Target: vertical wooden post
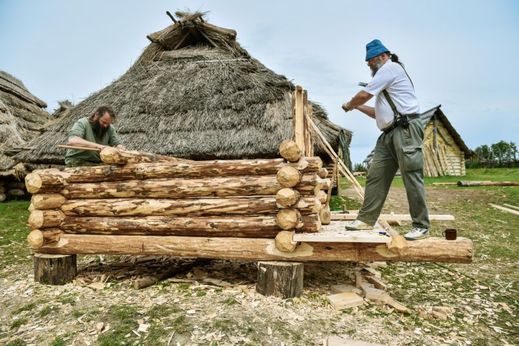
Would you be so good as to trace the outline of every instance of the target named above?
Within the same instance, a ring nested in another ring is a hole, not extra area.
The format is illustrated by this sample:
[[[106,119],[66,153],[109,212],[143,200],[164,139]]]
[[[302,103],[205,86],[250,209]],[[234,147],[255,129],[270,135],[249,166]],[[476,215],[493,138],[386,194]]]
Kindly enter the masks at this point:
[[[59,285],[63,285],[73,280],[77,273],[77,262],[76,255],[58,255],[34,253],[34,280],[42,284]]]
[[[291,298],[301,296],[303,289],[303,285],[304,267],[303,263],[293,262],[284,262],[268,261],[266,262],[258,262],[258,274],[256,287],[256,291],[261,294],[267,296],[275,296],[283,298]]]
[[[307,120],[307,118],[305,115],[305,146],[306,156],[309,157],[313,157],[314,155],[314,148],[312,134],[310,129],[310,125]],[[306,110],[306,114],[311,118],[312,117],[313,109],[311,104],[310,103],[306,103],[305,110]]]
[[[305,147],[305,134],[304,128],[305,124],[304,115],[304,94],[302,86],[296,86],[296,89],[294,93],[294,113],[293,115],[294,123],[295,141],[304,156],[306,156]]]

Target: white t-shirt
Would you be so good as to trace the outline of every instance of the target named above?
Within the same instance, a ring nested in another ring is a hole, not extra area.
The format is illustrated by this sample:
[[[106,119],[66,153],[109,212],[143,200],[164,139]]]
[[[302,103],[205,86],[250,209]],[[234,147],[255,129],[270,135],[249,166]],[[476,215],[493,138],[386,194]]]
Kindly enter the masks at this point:
[[[384,89],[388,91],[390,97],[398,110],[401,114],[410,114],[419,113],[419,106],[412,83],[407,76],[403,68],[398,64],[388,60],[377,72],[369,84],[365,87],[364,91],[372,95],[376,96],[375,107],[375,115],[378,128],[382,130],[391,124],[394,119],[394,113],[382,92]]]

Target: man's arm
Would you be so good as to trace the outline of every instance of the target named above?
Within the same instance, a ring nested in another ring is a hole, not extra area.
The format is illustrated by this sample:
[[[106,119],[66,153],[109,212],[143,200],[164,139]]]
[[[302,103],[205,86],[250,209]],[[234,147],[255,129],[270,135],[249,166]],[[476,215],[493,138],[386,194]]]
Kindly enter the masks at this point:
[[[362,112],[372,118],[375,119],[375,111],[374,107],[372,107],[364,105],[359,105],[361,106],[357,106],[356,109]]]
[[[90,148],[100,149],[101,150],[105,148],[106,146],[92,142],[89,141],[82,138],[78,136],[71,136],[68,140],[68,145],[85,147]]]
[[[363,105],[373,97],[374,96],[370,94],[363,90],[361,90],[348,102],[343,104],[342,107],[346,112],[356,108],[362,105]]]

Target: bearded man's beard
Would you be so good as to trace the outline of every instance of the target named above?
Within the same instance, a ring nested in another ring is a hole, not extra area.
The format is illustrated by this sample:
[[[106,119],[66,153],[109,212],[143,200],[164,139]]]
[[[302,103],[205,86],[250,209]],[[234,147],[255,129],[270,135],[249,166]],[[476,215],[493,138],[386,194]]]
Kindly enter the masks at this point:
[[[107,131],[108,131],[109,127],[102,127],[99,121],[99,120],[96,121],[92,123],[92,128],[94,133],[96,137],[100,139],[103,138]]]
[[[380,59],[379,59],[375,62],[374,66],[370,66],[371,72],[372,77],[374,77],[376,73],[383,65],[383,61]]]

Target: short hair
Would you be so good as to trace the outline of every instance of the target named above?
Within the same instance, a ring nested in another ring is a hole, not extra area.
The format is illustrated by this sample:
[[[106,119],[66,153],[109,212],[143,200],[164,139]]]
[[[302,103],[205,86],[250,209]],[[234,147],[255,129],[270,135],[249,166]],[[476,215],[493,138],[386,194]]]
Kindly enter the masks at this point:
[[[105,114],[106,113],[108,113],[112,119],[113,120],[117,119],[116,118],[115,112],[113,110],[110,106],[104,105],[99,107],[98,107],[96,111],[91,115],[90,119],[92,120],[96,115],[101,116]]]

